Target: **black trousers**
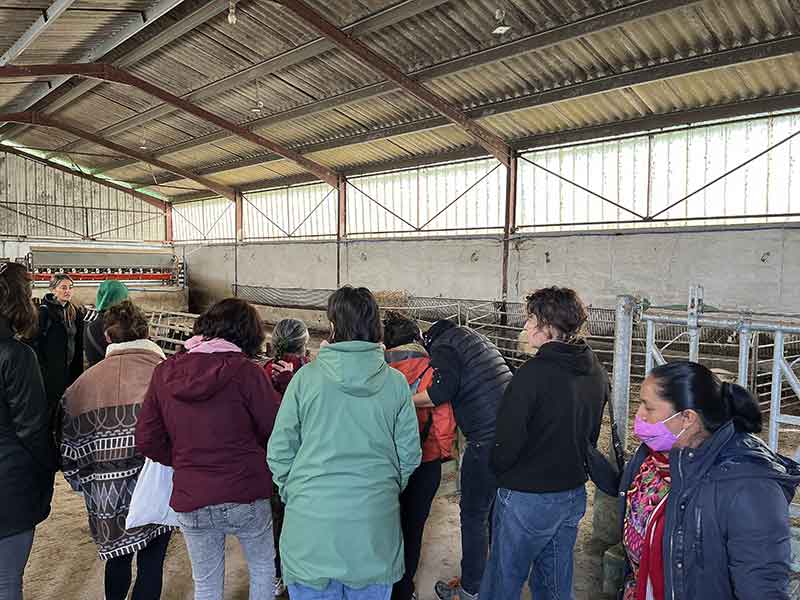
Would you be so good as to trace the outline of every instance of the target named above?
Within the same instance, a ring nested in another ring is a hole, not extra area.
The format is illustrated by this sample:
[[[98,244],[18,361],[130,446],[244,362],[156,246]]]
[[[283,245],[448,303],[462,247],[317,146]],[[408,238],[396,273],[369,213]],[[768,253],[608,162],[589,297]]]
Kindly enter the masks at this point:
[[[172,532],[167,532],[154,539],[144,548],[136,553],[137,561],[137,574],[131,600],[159,600],[161,596],[163,565]],[[134,553],[107,560],[105,567],[105,600],[125,600],[131,585],[132,577],[132,564]]]
[[[393,585],[392,600],[411,600],[414,589],[414,579],[420,558],[423,534],[426,521],[430,513],[432,503],[440,485],[442,469],[440,460],[421,463],[412,475],[406,488],[400,496],[401,516],[401,524],[404,541],[405,572],[402,579]]]

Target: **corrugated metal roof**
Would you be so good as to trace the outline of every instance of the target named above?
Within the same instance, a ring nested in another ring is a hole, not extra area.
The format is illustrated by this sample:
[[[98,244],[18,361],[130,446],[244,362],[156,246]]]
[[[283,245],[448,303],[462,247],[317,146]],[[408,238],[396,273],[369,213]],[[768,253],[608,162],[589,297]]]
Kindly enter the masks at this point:
[[[717,51],[800,34],[800,15],[795,0],[704,0],[684,7],[488,64],[477,64],[426,82],[431,89],[457,107],[468,110],[535,95],[547,91]],[[487,117],[480,122],[510,141],[538,135],[800,90],[800,59],[797,54],[623,88]],[[449,0],[419,14],[360,36],[367,45],[409,73],[636,3],[632,0]],[[473,140],[453,125],[354,144],[349,139],[434,117],[434,111],[405,92],[392,91],[302,117],[255,127],[259,134],[301,151],[320,143],[341,142],[350,146],[313,152],[308,156],[337,170],[440,154],[475,146]],[[132,71],[177,94],[184,94],[316,39],[317,34],[285,8],[265,0],[239,0],[237,25],[229,25],[225,11],[131,67]],[[373,70],[335,48],[260,77],[258,87],[252,79],[197,103],[235,123],[244,123],[374,85],[383,79]],[[124,25],[130,10],[146,10],[153,2],[82,0],[20,57],[23,62],[66,60]],[[155,99],[125,86],[102,84],[58,114],[91,130],[106,128],[159,104]],[[122,145],[139,146],[144,139],[150,152],[214,132],[216,126],[180,112],[172,112],[113,136]],[[234,137],[164,156],[162,160],[196,170],[209,170],[271,153],[257,145]],[[405,3],[395,0],[315,0],[312,4],[340,28],[386,9],[405,10]],[[303,173],[299,167],[283,160],[216,174],[220,181],[233,185]],[[5,9],[0,9],[0,44],[10,44],[39,14],[35,11]],[[17,141],[54,148],[72,140],[67,135],[29,131]],[[23,83],[0,85],[0,104],[31,91]],[[149,177],[150,169],[137,165],[114,170],[113,176],[138,180]],[[501,37],[493,34],[498,3],[504,8],[511,31]],[[154,27],[155,33],[200,4],[194,0]],[[114,166],[97,157],[79,160],[92,167]],[[258,98],[265,104],[261,114],[252,112]],[[101,6],[120,10],[90,11]],[[150,34],[141,33],[138,44]]]

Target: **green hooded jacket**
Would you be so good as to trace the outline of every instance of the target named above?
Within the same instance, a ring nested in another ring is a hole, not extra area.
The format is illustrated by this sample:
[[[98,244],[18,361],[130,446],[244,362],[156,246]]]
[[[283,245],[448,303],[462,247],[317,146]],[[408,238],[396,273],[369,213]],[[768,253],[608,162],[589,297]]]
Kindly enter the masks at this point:
[[[390,585],[402,578],[404,565],[399,496],[422,458],[417,420],[408,385],[403,375],[386,364],[381,344],[353,341],[324,345],[316,359],[297,372],[286,390],[268,446],[268,462],[286,508],[280,546],[284,581],[324,589],[332,579],[355,589],[375,584]]]

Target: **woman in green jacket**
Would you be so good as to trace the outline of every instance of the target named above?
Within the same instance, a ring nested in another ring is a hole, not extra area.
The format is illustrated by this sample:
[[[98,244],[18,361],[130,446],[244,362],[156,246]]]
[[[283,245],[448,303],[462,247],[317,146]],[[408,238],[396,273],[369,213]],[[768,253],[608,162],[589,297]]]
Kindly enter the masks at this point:
[[[268,446],[268,462],[286,508],[281,543],[283,574],[292,600],[389,600],[393,584],[404,575],[399,496],[422,458],[417,421],[406,378],[385,364],[379,308],[369,289],[345,286],[330,296],[327,313],[331,326],[330,342],[322,347],[317,358],[295,374],[286,390]]]

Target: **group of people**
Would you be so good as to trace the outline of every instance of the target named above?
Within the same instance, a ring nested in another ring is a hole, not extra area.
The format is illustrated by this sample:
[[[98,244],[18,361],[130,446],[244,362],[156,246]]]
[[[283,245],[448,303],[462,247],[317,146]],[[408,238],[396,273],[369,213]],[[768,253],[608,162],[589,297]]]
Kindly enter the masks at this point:
[[[461,573],[455,580],[436,582],[434,593],[440,599],[519,599],[526,580],[536,600],[572,598],[573,556],[579,525],[586,509],[587,453],[597,442],[610,389],[607,374],[582,335],[588,312],[575,291],[551,286],[528,295],[525,331],[534,355],[513,373],[496,347],[476,331],[443,319],[422,332],[417,322],[399,313],[382,313],[368,289],[345,286],[330,295],[327,311],[330,330],[313,361],[308,352],[309,331],[299,319],[277,322],[265,357],[266,332],[257,309],[239,298],[222,299],[199,317],[183,351],[169,357],[149,338],[147,318],[119,282],[103,282],[97,297],[98,318],[87,324],[72,299],[72,279],[56,274],[39,308],[31,302],[31,281],[22,264],[0,264],[0,572],[0,599],[22,600],[22,575],[32,548],[35,529],[50,513],[55,473],[60,469],[73,489],[84,494],[91,535],[105,564],[105,599],[155,600],[161,596],[164,565],[175,526],[162,522],[126,529],[128,510],[146,459],[173,468],[171,503],[190,558],[196,600],[223,598],[226,535],[238,538],[249,570],[250,598],[265,599],[287,592],[292,600],[413,600],[425,526],[441,479],[442,463],[453,458],[457,429],[464,435],[460,485]],[[672,362],[654,369],[644,381],[633,431],[642,443],[619,474],[620,530],[627,561],[623,600],[788,598],[790,553],[788,507],[800,478],[800,465],[769,450],[755,434],[761,430],[761,408],[748,390],[719,380],[708,368],[692,362]]]

